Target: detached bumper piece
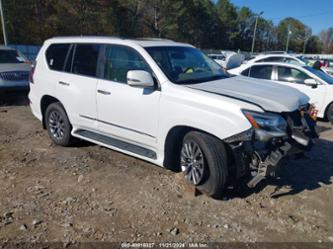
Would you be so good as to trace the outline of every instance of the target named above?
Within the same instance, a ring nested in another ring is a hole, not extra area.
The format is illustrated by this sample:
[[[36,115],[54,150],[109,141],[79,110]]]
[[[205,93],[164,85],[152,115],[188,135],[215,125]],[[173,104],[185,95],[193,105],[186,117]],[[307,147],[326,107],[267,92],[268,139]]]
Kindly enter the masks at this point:
[[[272,133],[258,129],[251,129],[245,132],[238,134],[227,139],[225,141],[230,147],[234,155],[236,170],[236,178],[239,178],[249,173],[251,174],[251,178],[247,185],[252,188],[256,186],[259,182],[268,176],[274,176],[277,169],[283,159],[292,156],[303,155],[304,151],[310,150],[314,144],[314,139],[319,137],[318,136],[315,130],[316,122],[307,112],[296,111],[291,113],[282,113],[288,124],[287,131],[282,133]]]

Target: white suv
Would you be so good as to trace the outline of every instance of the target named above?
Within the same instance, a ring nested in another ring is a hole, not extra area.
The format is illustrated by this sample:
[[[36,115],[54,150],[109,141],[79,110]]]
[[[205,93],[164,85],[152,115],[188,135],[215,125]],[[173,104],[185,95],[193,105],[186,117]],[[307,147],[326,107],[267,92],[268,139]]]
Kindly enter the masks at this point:
[[[227,183],[246,175],[251,178],[248,186],[253,186],[264,177],[274,172],[283,157],[309,149],[316,134],[314,130],[315,123],[308,114],[309,110],[308,97],[293,88],[246,78],[228,76],[221,67],[193,46],[166,40],[131,40],[107,37],[67,37],[47,40],[38,54],[31,78],[29,97],[33,114],[40,120],[54,142],[60,145],[67,146],[72,143],[73,137],[83,139],[140,158],[175,171],[183,171],[187,181],[209,196],[219,197]]]

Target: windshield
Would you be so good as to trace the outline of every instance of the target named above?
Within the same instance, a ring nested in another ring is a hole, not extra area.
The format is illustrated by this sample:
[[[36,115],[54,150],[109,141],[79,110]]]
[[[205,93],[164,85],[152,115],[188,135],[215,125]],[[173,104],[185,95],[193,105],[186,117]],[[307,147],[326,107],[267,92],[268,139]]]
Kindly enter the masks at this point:
[[[326,73],[320,70],[315,69],[311,67],[306,66],[305,68],[310,71],[310,72],[314,74],[324,81],[329,84],[333,84],[333,77],[330,76]]]
[[[27,61],[27,59],[23,57],[23,55],[19,53],[15,50],[0,50],[0,62],[1,64],[8,63],[23,63]]]
[[[229,77],[222,67],[199,50],[191,47],[184,47],[167,46],[163,47],[149,47],[145,48],[169,79],[172,82],[178,84],[191,84],[198,83],[220,79]]]

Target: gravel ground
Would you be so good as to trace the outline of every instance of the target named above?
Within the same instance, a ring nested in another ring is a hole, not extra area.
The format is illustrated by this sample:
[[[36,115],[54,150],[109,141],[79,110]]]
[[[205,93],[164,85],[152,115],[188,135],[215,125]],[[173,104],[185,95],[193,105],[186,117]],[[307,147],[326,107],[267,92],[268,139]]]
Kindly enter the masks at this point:
[[[39,121],[33,117],[24,97],[18,101],[14,99],[2,101],[0,111],[0,242],[42,242],[127,241],[204,241],[279,242],[283,241],[298,242],[333,242],[333,131],[330,124],[323,122],[319,123],[322,133],[314,149],[303,159],[290,161],[281,168],[276,179],[268,179],[262,182],[254,190],[229,190],[224,200],[215,200],[202,195],[194,197],[189,194],[173,172],[111,150],[87,143],[83,143],[76,147],[66,148],[55,146],[48,137],[47,132],[43,130]]]

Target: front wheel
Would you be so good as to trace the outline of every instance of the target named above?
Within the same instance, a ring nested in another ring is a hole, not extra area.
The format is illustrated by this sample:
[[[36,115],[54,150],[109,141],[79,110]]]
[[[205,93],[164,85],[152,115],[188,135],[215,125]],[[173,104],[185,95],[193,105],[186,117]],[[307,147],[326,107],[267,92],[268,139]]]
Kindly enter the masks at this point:
[[[180,158],[181,169],[187,182],[192,185],[196,186],[197,189],[207,195],[213,197],[221,197],[223,193],[228,175],[227,160],[227,154],[223,143],[217,138],[201,132],[195,131],[191,131],[185,135],[181,149]]]

